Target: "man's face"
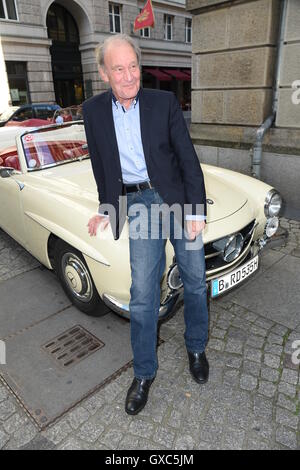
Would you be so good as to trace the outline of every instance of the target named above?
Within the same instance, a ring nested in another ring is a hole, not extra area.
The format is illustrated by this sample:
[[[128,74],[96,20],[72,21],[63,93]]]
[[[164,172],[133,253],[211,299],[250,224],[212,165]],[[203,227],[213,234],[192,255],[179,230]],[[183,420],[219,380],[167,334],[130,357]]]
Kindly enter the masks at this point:
[[[106,51],[104,61],[105,67],[100,69],[100,74],[102,79],[110,84],[116,98],[122,103],[127,100],[133,99],[138,93],[140,86],[140,71],[136,54],[136,53],[129,43],[119,41],[121,42],[116,42],[109,45]]]

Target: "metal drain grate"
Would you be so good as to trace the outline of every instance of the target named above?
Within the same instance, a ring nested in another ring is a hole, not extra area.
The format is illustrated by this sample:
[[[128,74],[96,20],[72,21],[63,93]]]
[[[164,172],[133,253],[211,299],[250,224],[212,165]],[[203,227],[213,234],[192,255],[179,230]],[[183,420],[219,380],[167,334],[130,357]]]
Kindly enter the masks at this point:
[[[56,363],[66,369],[76,364],[105,346],[105,344],[86,330],[81,325],[76,325],[76,326],[64,332],[55,338],[47,342],[42,348],[45,351],[54,359]]]

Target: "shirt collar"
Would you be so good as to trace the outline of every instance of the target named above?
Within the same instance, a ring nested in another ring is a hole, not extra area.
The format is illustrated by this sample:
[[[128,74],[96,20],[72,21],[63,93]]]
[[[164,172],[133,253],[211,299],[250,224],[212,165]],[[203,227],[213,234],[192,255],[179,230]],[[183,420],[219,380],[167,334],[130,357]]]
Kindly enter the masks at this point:
[[[118,110],[118,107],[120,104],[116,97],[115,96],[112,90],[111,89],[111,93],[112,101]],[[137,94],[132,103],[133,107],[135,108],[137,103],[138,103],[140,92],[140,88]],[[123,111],[126,112],[123,106],[122,107]]]

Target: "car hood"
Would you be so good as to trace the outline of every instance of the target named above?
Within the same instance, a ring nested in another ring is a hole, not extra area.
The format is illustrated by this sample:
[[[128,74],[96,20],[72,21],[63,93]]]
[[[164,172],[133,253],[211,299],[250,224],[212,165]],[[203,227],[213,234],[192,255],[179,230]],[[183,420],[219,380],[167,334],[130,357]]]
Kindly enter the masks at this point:
[[[206,172],[204,168],[203,171],[206,191],[207,205],[207,222],[212,222],[229,217],[243,207],[247,201],[246,195],[240,191],[234,186],[229,184],[222,179],[223,178],[210,172]]]
[[[38,171],[31,172],[32,179],[39,185],[42,190],[51,192],[51,197],[56,196],[62,202],[63,198],[67,201],[71,200],[78,204],[95,211],[95,204],[98,205],[98,195],[96,186],[91,167],[90,160],[69,163]],[[206,189],[207,203],[207,222],[210,223],[230,216],[244,206],[247,201],[246,196],[234,187],[230,186],[221,179],[223,178],[210,172],[206,172],[203,168]]]

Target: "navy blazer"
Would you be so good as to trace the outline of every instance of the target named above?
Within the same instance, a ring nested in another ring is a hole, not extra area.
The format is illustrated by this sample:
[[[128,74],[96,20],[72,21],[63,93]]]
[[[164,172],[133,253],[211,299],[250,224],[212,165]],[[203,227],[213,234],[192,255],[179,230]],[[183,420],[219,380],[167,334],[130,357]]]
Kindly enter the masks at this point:
[[[206,215],[206,195],[202,170],[188,131],[181,109],[175,95],[171,92],[141,88],[138,95],[140,112],[141,135],[145,159],[148,173],[151,183],[159,193],[164,202],[171,206],[175,203],[179,203],[183,209],[183,204],[192,204],[192,214],[196,214],[196,204],[203,204],[203,214]],[[113,205],[116,211],[116,221],[110,220],[115,239],[119,237],[127,214],[119,215],[119,197],[124,194],[121,167],[112,111],[112,91],[110,90],[93,97],[84,102],[83,107],[84,122],[88,146],[93,170],[99,194],[99,201],[101,205],[109,204]]]

